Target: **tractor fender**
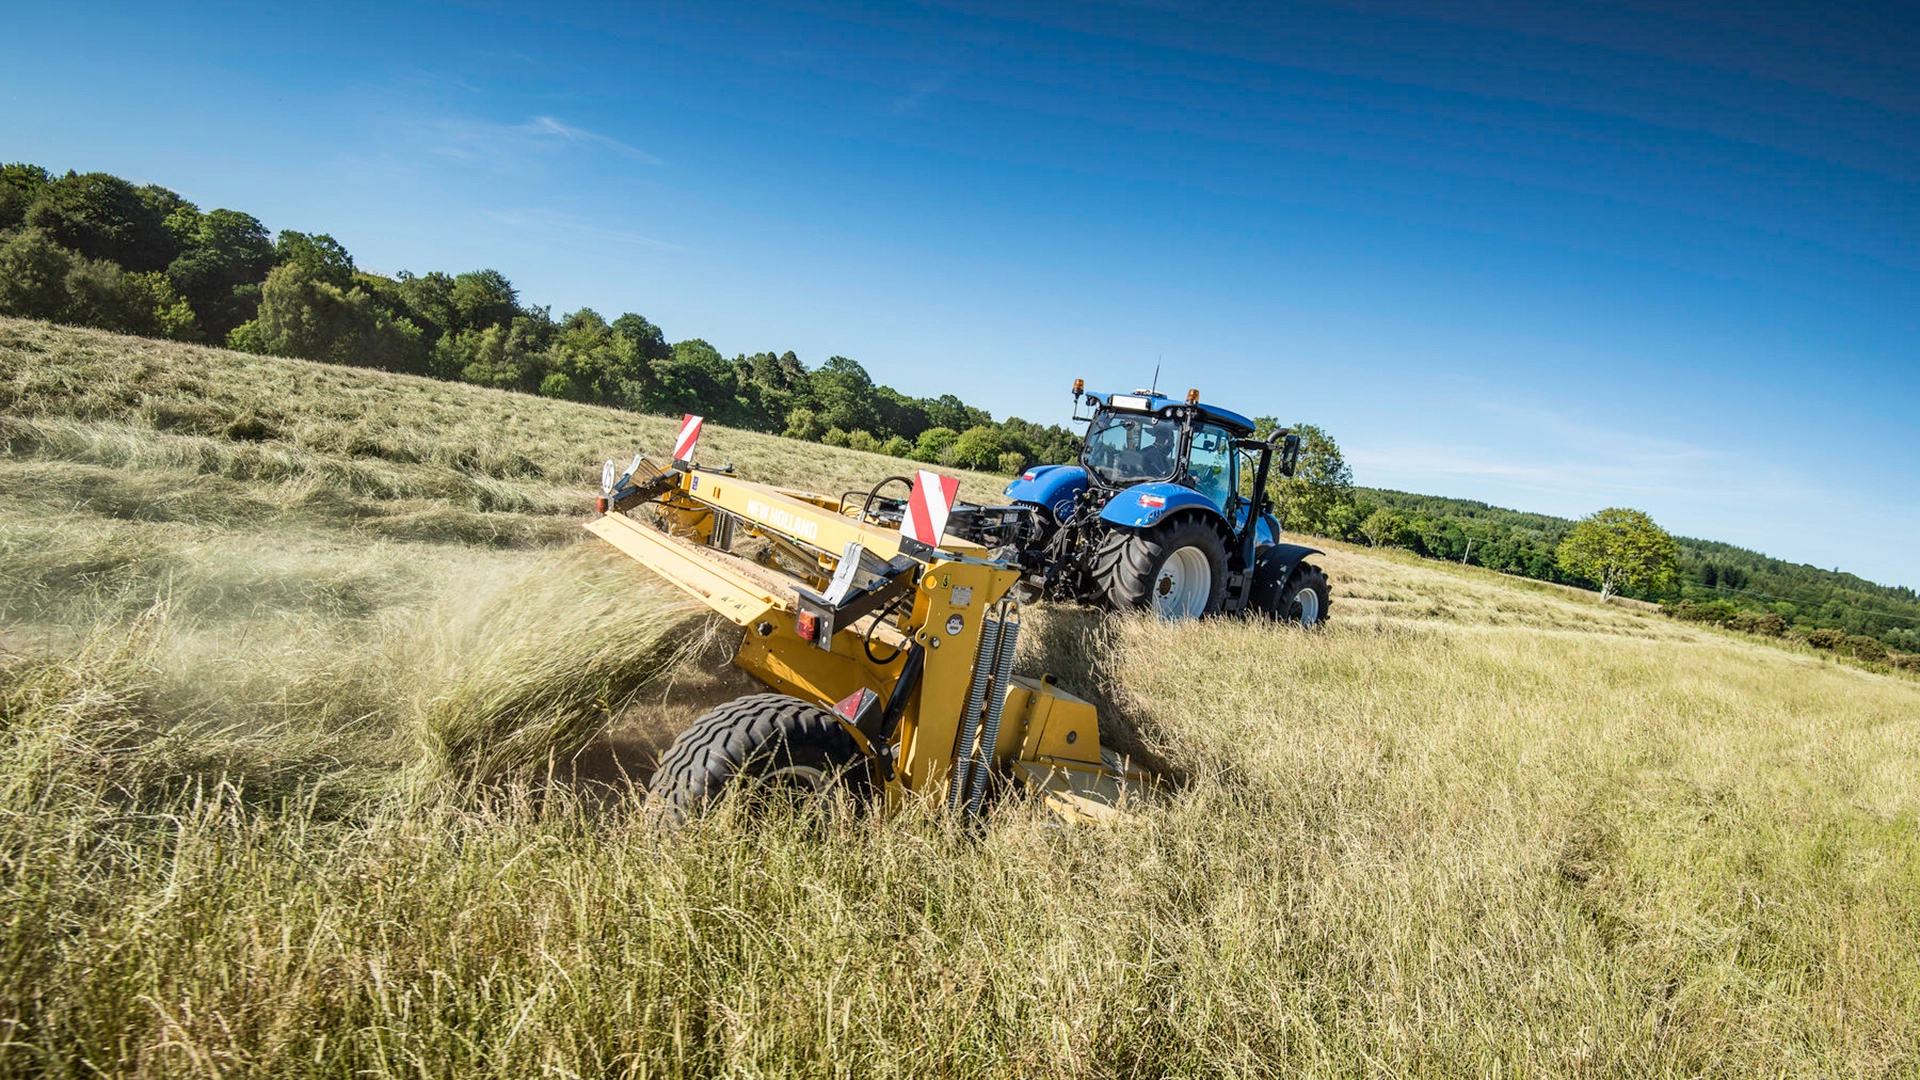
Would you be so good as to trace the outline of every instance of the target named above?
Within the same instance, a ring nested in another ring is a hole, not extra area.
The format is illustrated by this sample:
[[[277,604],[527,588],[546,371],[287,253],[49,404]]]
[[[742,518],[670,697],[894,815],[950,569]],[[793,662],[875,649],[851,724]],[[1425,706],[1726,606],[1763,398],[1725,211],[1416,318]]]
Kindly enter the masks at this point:
[[[1274,560],[1280,565],[1275,582],[1283,582],[1291,569],[1303,559],[1310,555],[1323,554],[1321,550],[1302,545],[1287,543],[1276,543],[1261,549],[1259,557],[1261,561]]]
[[[1072,514],[1075,502],[1088,483],[1084,467],[1067,465],[1040,465],[1027,470],[1005,487],[1004,494],[1015,501],[1043,507],[1052,514],[1056,522],[1065,522]]]
[[[1219,509],[1210,499],[1191,489],[1167,482],[1155,482],[1137,485],[1120,492],[1110,499],[1100,513],[1100,518],[1110,524],[1131,528],[1143,528],[1155,525],[1177,514],[1201,511],[1224,531],[1225,520]]]

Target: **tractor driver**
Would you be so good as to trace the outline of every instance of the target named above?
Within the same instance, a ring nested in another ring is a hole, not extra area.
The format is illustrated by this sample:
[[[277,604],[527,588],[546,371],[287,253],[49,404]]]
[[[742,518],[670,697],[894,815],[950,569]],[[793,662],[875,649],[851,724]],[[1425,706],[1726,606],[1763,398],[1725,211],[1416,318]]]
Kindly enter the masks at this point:
[[[1142,426],[1140,447],[1142,460],[1140,475],[1144,478],[1160,479],[1171,475],[1173,463],[1179,440],[1179,426],[1171,421],[1156,420]]]

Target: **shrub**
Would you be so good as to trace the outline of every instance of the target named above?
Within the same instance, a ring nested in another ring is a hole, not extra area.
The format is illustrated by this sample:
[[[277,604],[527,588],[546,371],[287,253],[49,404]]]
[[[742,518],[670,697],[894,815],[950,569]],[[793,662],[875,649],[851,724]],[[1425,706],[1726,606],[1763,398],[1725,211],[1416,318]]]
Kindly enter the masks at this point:
[[[1000,472],[1011,475],[1020,473],[1024,467],[1026,462],[1025,456],[1018,451],[1009,450],[999,455],[998,466]]]
[[[934,427],[922,432],[918,437],[913,456],[919,460],[930,463],[943,462],[947,452],[959,438],[959,433],[952,428],[942,427]]]
[[[868,452],[878,452],[880,445],[879,440],[871,433],[865,430],[855,430],[847,435],[847,446],[852,449]]]
[[[1787,627],[1785,620],[1779,615],[1769,611],[1748,611],[1738,612],[1732,621],[1735,628],[1750,633],[1773,637],[1779,637],[1785,634]]]
[[[828,429],[820,439],[823,444],[836,447],[848,447],[850,442],[850,437],[847,432],[836,426]]]
[[[1837,649],[1847,640],[1844,631],[1830,628],[1812,630],[1807,636],[1807,643],[1813,647],[1821,649],[1832,650]]]
[[[895,458],[908,458],[912,456],[914,448],[913,444],[903,437],[896,435],[886,440],[879,448],[879,452]]]
[[[1005,448],[997,429],[983,425],[970,428],[956,439],[951,448],[951,464],[973,469],[990,470],[998,466],[999,460]]]
[[[796,407],[787,413],[783,435],[787,437],[809,441],[820,441],[825,433],[825,427],[815,410],[804,407]]]
[[[1875,639],[1862,635],[1848,635],[1838,648],[1858,659],[1874,662],[1881,662],[1886,660],[1888,654],[1884,646]]]
[[[1733,623],[1739,614],[1738,610],[1731,602],[1724,600],[1704,601],[1683,600],[1676,603],[1663,605],[1663,611],[1673,617],[1682,620],[1724,626]]]

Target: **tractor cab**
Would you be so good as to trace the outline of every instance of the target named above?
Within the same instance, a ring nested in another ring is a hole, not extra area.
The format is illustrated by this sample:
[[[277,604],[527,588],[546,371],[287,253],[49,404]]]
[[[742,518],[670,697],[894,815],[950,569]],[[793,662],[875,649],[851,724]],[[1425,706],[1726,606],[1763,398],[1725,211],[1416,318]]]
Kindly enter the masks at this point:
[[[1236,443],[1253,435],[1255,423],[1238,414],[1199,403],[1197,392],[1190,392],[1185,403],[1146,390],[1127,395],[1086,394],[1083,400],[1092,408],[1091,416],[1075,418],[1089,422],[1080,460],[1094,486],[1114,492],[1145,483],[1171,483],[1202,494],[1220,513],[1228,515],[1241,485],[1241,456]]]

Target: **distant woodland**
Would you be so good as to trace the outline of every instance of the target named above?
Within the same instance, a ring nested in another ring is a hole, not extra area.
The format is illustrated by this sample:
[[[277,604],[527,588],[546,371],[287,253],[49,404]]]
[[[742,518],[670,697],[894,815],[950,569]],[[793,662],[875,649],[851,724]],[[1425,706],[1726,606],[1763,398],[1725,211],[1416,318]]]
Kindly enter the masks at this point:
[[[858,362],[838,355],[811,369],[790,350],[725,356],[699,337],[670,343],[661,327],[631,311],[610,319],[587,307],[560,316],[526,301],[499,271],[368,273],[329,234],[270,230],[250,213],[227,209],[204,210],[169,189],[98,173],[56,175],[36,165],[0,165],[0,314],[440,378],[648,413],[704,415],[716,423],[948,466],[1013,473],[1031,464],[1068,462],[1076,452],[1075,435],[1060,426],[994,417],[956,397],[914,398],[877,383]],[[1876,585],[1851,574],[1788,563],[1726,544],[1678,537],[1676,564],[1661,585],[1625,592],[1659,602],[1673,616],[1773,636],[1791,636],[1871,662],[1899,662],[1920,649],[1920,597],[1911,589]],[[1275,484],[1287,528],[1577,586],[1595,586],[1563,569],[1555,554],[1575,522],[1467,501],[1356,487],[1332,436],[1313,425],[1293,424],[1306,437],[1301,476]]]

